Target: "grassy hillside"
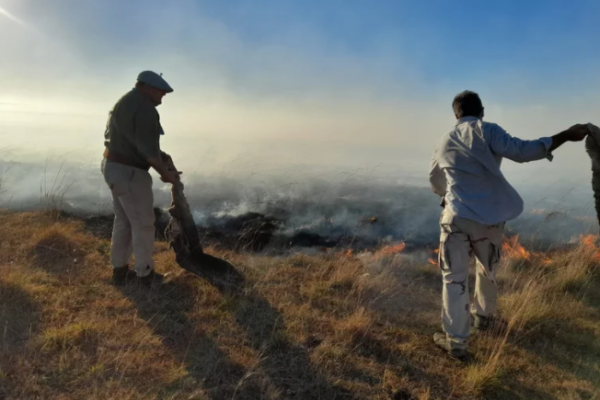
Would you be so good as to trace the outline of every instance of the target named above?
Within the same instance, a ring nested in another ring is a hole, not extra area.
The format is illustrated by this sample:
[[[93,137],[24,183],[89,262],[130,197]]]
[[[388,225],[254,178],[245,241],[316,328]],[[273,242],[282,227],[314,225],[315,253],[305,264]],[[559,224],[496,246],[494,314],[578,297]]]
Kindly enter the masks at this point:
[[[431,335],[440,327],[441,279],[436,265],[426,260],[433,254],[405,254],[401,245],[358,254],[336,249],[317,256],[270,257],[235,253],[216,248],[208,251],[232,261],[248,278],[248,284],[238,296],[224,294],[175,265],[173,254],[163,242],[156,245],[157,270],[171,273],[163,287],[152,290],[131,285],[121,288],[109,285],[108,241],[90,233],[81,222],[42,213],[0,213],[0,399],[468,399],[600,399],[600,252],[593,237],[584,237],[578,247],[555,254],[532,254],[521,248],[516,240],[506,242],[506,257],[499,278],[501,289],[500,312],[503,320],[491,332],[472,336],[470,363],[464,364],[450,359],[432,345]]]

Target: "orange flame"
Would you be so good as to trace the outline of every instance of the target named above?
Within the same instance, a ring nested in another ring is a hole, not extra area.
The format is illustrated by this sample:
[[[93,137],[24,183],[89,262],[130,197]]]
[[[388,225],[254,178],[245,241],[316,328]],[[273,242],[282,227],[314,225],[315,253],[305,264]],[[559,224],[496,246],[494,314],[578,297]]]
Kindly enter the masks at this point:
[[[583,245],[596,249],[597,247],[595,243],[596,239],[597,238],[593,235],[580,235],[580,241]]]
[[[543,262],[544,265],[548,265],[552,263],[552,260],[549,258],[545,257],[542,262]]]
[[[516,235],[511,238],[505,238],[502,248],[503,251],[508,258],[512,258],[528,260],[531,256],[531,253],[524,248],[518,241],[520,235]]]
[[[439,266],[439,264],[438,260],[437,260],[432,257],[427,260],[429,264],[437,266]],[[437,248],[433,250],[433,252],[435,255],[439,255],[441,249]]]
[[[580,242],[584,247],[592,252],[593,252],[593,257],[598,261],[600,261],[600,249],[596,243],[598,238],[596,236],[592,235],[580,235]]]
[[[383,247],[380,251],[383,254],[391,255],[396,254],[401,252],[405,249],[406,245],[403,241],[402,243],[396,245],[392,245]]]

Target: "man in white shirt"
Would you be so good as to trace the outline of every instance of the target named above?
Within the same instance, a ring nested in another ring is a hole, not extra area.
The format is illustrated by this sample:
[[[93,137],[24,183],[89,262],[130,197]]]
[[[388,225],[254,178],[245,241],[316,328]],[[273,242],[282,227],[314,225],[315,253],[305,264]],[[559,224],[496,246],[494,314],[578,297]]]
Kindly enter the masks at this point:
[[[442,137],[433,154],[430,172],[430,181],[433,191],[442,197],[443,210],[440,221],[441,228],[439,262],[443,277],[443,298],[442,325],[444,332],[434,334],[434,342],[455,358],[464,359],[467,354],[467,341],[470,331],[471,312],[476,329],[484,330],[489,324],[489,318],[496,310],[497,292],[495,273],[499,262],[505,222],[519,216],[523,210],[523,200],[505,178],[500,170],[501,159],[506,158],[521,163],[545,159],[552,160],[552,151],[568,141],[582,141],[588,133],[586,125],[576,125],[556,135],[535,140],[523,140],[512,137],[497,124],[482,121],[484,108],[478,94],[470,91],[464,91],[454,98],[453,107],[457,122],[453,130]],[[470,260],[473,253],[477,260],[477,267],[474,302],[469,313],[468,275]]]

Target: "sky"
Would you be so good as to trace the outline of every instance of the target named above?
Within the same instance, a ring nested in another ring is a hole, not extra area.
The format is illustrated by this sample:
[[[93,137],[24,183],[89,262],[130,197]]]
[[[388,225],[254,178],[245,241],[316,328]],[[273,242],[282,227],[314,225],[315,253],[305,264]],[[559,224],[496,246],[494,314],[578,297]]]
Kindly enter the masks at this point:
[[[276,171],[307,168],[313,171],[372,169],[390,177],[426,186],[431,153],[438,138],[453,127],[452,98],[463,89],[476,90],[486,106],[486,120],[498,123],[514,136],[529,139],[553,135],[576,123],[600,123],[600,34],[597,28],[600,2],[589,0],[474,1],[317,0],[171,0],[0,0],[0,82],[0,157],[43,162],[51,157],[95,165],[99,163],[107,114],[118,98],[133,87],[138,72],[148,69],[160,72],[176,91],[166,96],[158,110],[166,133],[161,142],[183,171],[216,175],[230,169]],[[568,144],[557,151],[553,163],[502,164],[507,177],[517,185],[568,183],[587,185],[591,177],[589,160],[581,144]]]

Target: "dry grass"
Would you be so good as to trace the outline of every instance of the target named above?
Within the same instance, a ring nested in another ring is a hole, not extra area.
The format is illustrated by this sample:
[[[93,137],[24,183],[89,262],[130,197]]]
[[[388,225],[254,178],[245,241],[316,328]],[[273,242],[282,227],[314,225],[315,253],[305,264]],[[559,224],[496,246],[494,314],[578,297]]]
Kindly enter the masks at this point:
[[[600,305],[598,296],[588,293],[588,289],[593,289],[600,281],[598,263],[600,259],[600,250],[592,237],[582,237],[579,246],[570,252],[556,255],[551,259],[545,254],[528,254],[520,259],[507,259],[502,270],[503,278],[508,283],[500,300],[503,322],[495,331],[497,337],[488,351],[489,357],[485,363],[470,368],[465,383],[465,390],[470,393],[479,393],[502,386],[502,374],[512,366],[503,354],[515,344],[519,344],[526,350],[540,351],[542,359],[558,369],[570,370],[570,364],[584,360],[590,365],[599,365],[600,355],[599,324],[590,321],[597,320]],[[591,368],[584,376],[595,377],[588,381],[575,374],[578,380],[569,384],[574,390],[567,393],[561,392],[555,398],[594,398],[598,395],[598,368]],[[583,327],[582,323],[587,326],[590,331]]]
[[[556,255],[513,255],[501,269],[500,321],[489,333],[473,335],[470,345],[473,356],[470,364],[457,363],[432,346],[431,335],[439,328],[441,281],[436,266],[428,264],[429,253],[405,254],[400,245],[369,253],[330,252],[319,256],[268,257],[211,249],[212,253],[229,259],[243,271],[249,283],[239,295],[226,295],[176,266],[173,255],[164,243],[157,243],[155,256],[160,272],[172,272],[168,282],[159,289],[145,290],[132,285],[120,289],[109,284],[108,242],[88,234],[80,221],[57,218],[55,213],[0,214],[0,384],[0,399],[491,399],[600,399],[600,305],[598,251],[591,238],[585,238],[576,250]]]

